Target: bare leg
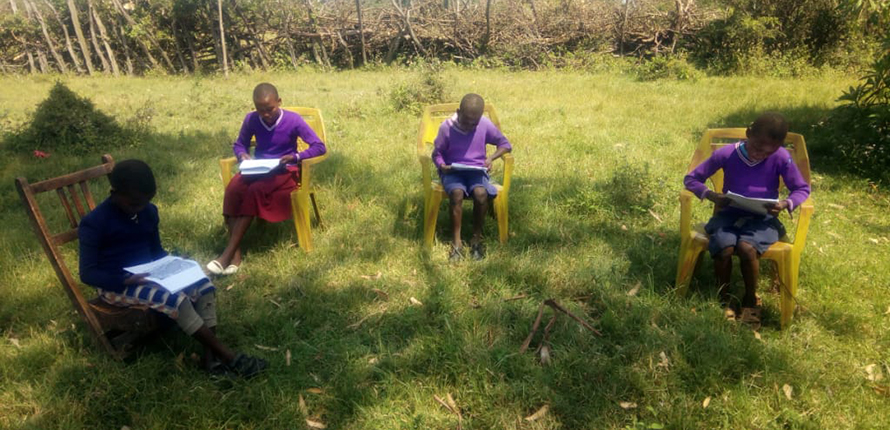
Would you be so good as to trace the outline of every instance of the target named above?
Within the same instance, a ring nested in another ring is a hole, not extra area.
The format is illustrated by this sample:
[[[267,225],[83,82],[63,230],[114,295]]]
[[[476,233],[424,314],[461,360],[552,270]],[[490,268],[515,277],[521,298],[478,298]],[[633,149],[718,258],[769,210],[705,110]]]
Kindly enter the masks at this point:
[[[462,211],[462,206],[464,195],[464,190],[453,190],[450,196],[451,213],[453,236],[453,248],[459,248],[462,246],[461,235]]]
[[[231,264],[240,265],[241,261],[241,256],[240,243],[254,217],[244,216],[246,217],[227,217],[226,222],[229,229],[229,240],[225,249],[216,260],[221,264],[224,268]]]
[[[746,242],[740,241],[736,247],[736,251],[740,258],[740,264],[745,286],[745,294],[742,301],[742,307],[756,307],[756,294],[759,271],[759,257],[755,248],[750,244]]]
[[[475,245],[481,242],[482,238],[485,216],[488,213],[489,197],[487,190],[483,187],[475,187],[473,191],[474,204],[473,233],[471,244]]]
[[[735,247],[726,247],[718,255],[714,257],[714,262],[715,276],[717,280],[719,297],[724,306],[728,306],[731,298],[729,293],[729,289],[732,267],[732,256],[735,251]]]
[[[208,350],[214,354],[227,364],[232,362],[235,357],[234,353],[217,338],[213,330],[212,330],[205,325],[202,325],[192,336],[197,340]]]

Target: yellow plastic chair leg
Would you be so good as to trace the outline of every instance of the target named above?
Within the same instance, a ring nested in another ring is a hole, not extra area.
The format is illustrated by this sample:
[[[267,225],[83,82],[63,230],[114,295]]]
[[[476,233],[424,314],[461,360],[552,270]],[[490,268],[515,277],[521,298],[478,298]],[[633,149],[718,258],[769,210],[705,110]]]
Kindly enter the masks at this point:
[[[501,244],[507,243],[508,237],[508,200],[502,196],[498,196],[493,201],[494,209],[498,226],[499,240]]]
[[[781,326],[784,330],[791,322],[796,303],[795,298],[797,295],[799,260],[789,253],[785,258],[787,261],[781,269],[780,274],[780,279],[782,279],[781,298],[780,308],[781,312]]]
[[[323,221],[322,220],[318,207],[316,200],[316,196],[315,192],[310,192],[309,194],[313,208],[319,228],[324,229]]]
[[[424,217],[424,245],[427,249],[431,247],[434,239],[439,207],[443,198],[442,192],[431,191],[425,200]]]
[[[682,297],[686,295],[700,254],[705,250],[705,246],[693,240],[687,239],[681,242],[675,285],[677,289],[677,294]]]
[[[309,210],[310,200],[308,191],[301,189],[291,193],[291,202],[293,219],[300,247],[307,252],[313,249],[310,226],[310,217]]]

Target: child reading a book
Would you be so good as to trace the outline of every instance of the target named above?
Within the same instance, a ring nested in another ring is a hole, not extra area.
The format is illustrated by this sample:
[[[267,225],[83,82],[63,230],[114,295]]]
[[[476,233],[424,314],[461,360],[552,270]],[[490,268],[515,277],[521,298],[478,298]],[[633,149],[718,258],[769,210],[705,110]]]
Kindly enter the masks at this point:
[[[802,176],[787,150],[782,147],[789,125],[779,113],[763,113],[746,130],[747,140],[728,145],[714,151],[712,155],[684,178],[685,187],[701,199],[708,199],[716,204],[715,214],[705,226],[709,239],[709,251],[713,258],[719,293],[726,319],[737,319],[737,310],[728,290],[732,267],[732,255],[738,255],[746,292],[742,298],[739,320],[757,330],[760,326],[760,313],[756,293],[759,270],[759,257],[785,234],[785,229],[776,217],[783,210],[792,211],[804,202],[810,194],[810,186]],[[777,199],[780,176],[790,192],[787,198],[774,203],[765,203],[767,214],[763,215],[730,206],[730,200],[724,193],[732,192],[751,198]],[[720,193],[709,189],[704,182],[722,167],[724,175],[723,189]]]
[[[99,297],[106,302],[118,306],[145,305],[172,318],[183,331],[200,342],[205,347],[204,368],[212,373],[232,373],[249,378],[262,371],[267,365],[263,359],[235,353],[219,341],[215,333],[217,323],[215,303],[215,288],[206,278],[177,293],[172,293],[146,279],[149,274],[129,274],[123,268],[154,261],[167,255],[161,243],[159,233],[159,219],[157,207],[150,203],[156,192],[156,183],[150,167],[141,160],[126,160],[116,164],[110,175],[111,191],[110,196],[82,219],[78,229],[80,252],[80,277],[83,282],[98,289]]]
[[[468,94],[463,97],[456,113],[440,125],[432,154],[433,161],[438,169],[442,185],[450,200],[453,234],[452,247],[449,258],[453,262],[459,261],[463,256],[461,236],[462,202],[465,197],[472,197],[474,202],[473,221],[473,235],[471,241],[471,256],[477,260],[481,260],[485,254],[482,238],[484,219],[490,199],[496,196],[497,190],[489,181],[488,171],[494,160],[511,151],[512,147],[507,139],[489,119],[483,116],[484,106],[484,99],[476,94]],[[496,145],[497,150],[491,155],[486,157],[486,144]]]
[[[253,159],[278,159],[280,167],[261,175],[236,174],[226,187],[224,198],[223,213],[229,236],[226,248],[217,258],[209,262],[206,267],[210,273],[218,275],[229,275],[237,272],[242,262],[240,243],[253,219],[259,217],[269,222],[280,222],[291,217],[290,193],[298,186],[299,161],[325,154],[326,146],[299,114],[279,108],[282,101],[276,88],[270,83],[261,83],[253,90],[253,100],[256,110],[247,114],[243,122],[237,139],[233,145],[234,155],[241,161]],[[301,139],[309,146],[306,150],[297,152],[297,138]],[[251,156],[249,151],[252,138],[256,139],[255,154]]]

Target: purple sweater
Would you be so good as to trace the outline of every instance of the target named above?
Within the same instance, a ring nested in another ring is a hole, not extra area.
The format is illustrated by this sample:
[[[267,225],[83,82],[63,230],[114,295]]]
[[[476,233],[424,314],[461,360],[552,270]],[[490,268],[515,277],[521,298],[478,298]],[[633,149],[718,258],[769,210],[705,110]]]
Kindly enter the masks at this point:
[[[810,193],[810,186],[802,176],[787,150],[781,147],[769,157],[758,162],[752,162],[742,155],[740,147],[742,141],[716,149],[710,157],[698,166],[684,178],[684,186],[702,200],[709,188],[703,183],[718,170],[722,168],[724,172],[723,194],[731,191],[750,198],[778,198],[779,177],[781,177],[789,190],[789,211],[797,207],[807,199]]]
[[[486,156],[486,144],[491,144],[501,148],[512,149],[508,140],[489,119],[483,116],[475,129],[469,132],[464,132],[457,128],[456,114],[442,123],[439,128],[438,134],[434,142],[434,149],[432,153],[432,158],[437,168],[455,163],[460,163],[484,168]]]
[[[299,155],[300,160],[316,157],[326,153],[326,146],[299,114],[280,108],[280,114],[275,124],[270,127],[266,125],[256,111],[248,113],[243,121],[239,135],[233,146],[234,154],[240,159],[241,154],[249,153],[249,149],[252,137],[256,137],[255,159],[269,159],[280,158],[286,155]],[[298,137],[310,146],[297,154],[296,143]]]

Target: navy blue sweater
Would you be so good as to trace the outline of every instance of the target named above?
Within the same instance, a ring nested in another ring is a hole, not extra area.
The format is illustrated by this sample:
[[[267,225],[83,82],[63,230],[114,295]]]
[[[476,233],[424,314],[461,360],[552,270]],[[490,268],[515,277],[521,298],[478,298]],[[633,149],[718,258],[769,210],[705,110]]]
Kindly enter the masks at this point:
[[[111,202],[109,197],[82,219],[78,228],[80,255],[79,267],[81,282],[101,289],[120,293],[124,291],[123,281],[129,274],[123,268],[156,260],[167,255],[161,244],[159,232],[159,219],[157,207],[150,203],[133,219]]]

